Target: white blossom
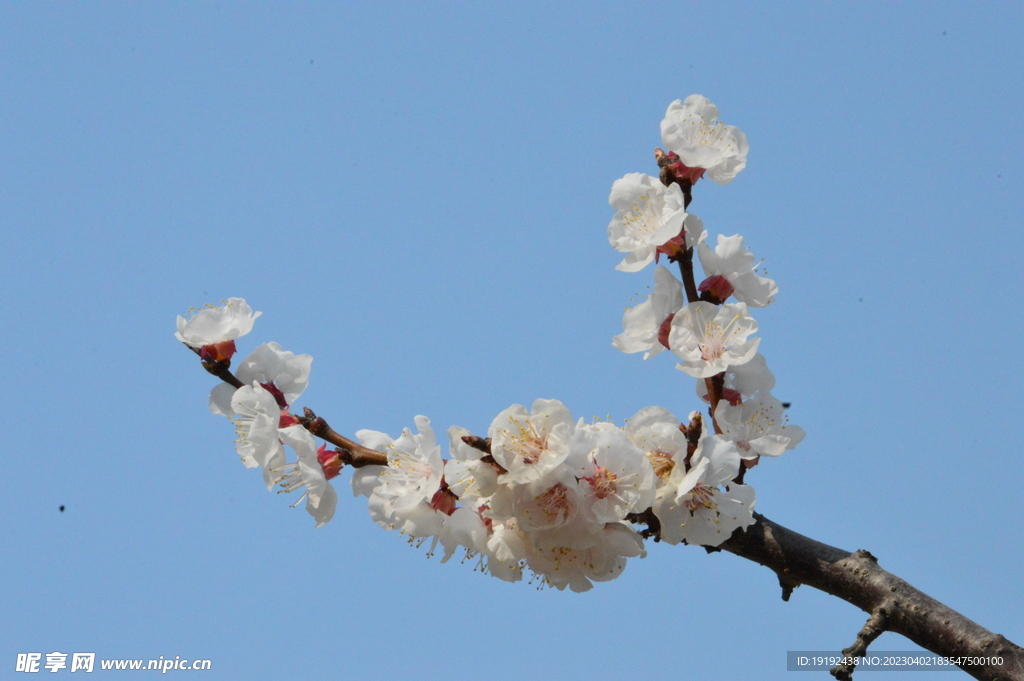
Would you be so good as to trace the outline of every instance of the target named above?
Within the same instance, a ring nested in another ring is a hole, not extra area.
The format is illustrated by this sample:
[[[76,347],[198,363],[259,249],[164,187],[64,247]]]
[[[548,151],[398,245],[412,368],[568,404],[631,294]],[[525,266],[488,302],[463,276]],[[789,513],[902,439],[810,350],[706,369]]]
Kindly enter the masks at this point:
[[[654,260],[657,248],[679,234],[686,217],[683,194],[678,185],[664,186],[659,179],[640,173],[631,173],[614,182],[609,198],[609,203],[617,212],[608,226],[609,243],[617,250],[628,254],[615,268],[621,271],[632,272],[638,271]]]
[[[436,536],[441,533],[444,514],[433,507],[434,498],[440,491],[443,469],[443,465],[436,439],[428,418],[419,415],[414,418],[418,431],[415,435],[408,429],[404,430],[401,437],[385,446],[389,463],[376,475],[376,483],[369,500],[370,514],[378,524],[387,529],[398,529],[411,537],[422,537]]]
[[[253,327],[255,319],[263,312],[253,312],[243,298],[228,298],[223,306],[210,305],[199,310],[190,311],[188,319],[178,316],[175,337],[180,341],[194,348],[199,348],[224,341],[232,341],[250,332]]]
[[[234,372],[236,377],[244,384],[248,385],[257,382],[277,396],[279,405],[283,401],[285,405],[292,405],[307,387],[313,357],[309,355],[296,355],[292,352],[283,350],[279,344],[272,342],[258,347],[238,365]],[[236,388],[226,383],[220,383],[212,389],[209,398],[209,406],[213,413],[225,415],[230,414],[230,400]]]
[[[717,120],[719,109],[704,96],[691,94],[684,102],[677,100],[670,104],[661,123],[661,131],[663,144],[678,155],[682,163],[689,168],[701,168],[706,170],[709,178],[722,185],[729,184],[745,166],[749,146],[745,134],[734,126],[724,124]]]
[[[749,335],[757,331],[757,322],[749,315],[746,304],[741,303],[724,305],[720,307],[706,302],[698,301],[685,306],[674,316],[669,337],[669,344],[673,352],[682,360],[675,367],[696,378],[705,378],[724,371],[730,366],[746,363],[755,355],[760,339],[748,339]]]
[[[516,404],[501,412],[494,420],[488,430],[488,435],[491,439],[491,453],[496,462],[509,473],[501,475],[503,484],[525,482],[541,478],[563,462],[568,455],[574,427],[571,414],[564,404],[557,400],[538,399],[533,403],[531,412],[527,412],[524,406]]]
[[[386,452],[388,462],[387,466],[368,466],[358,469],[352,478],[353,494],[367,496],[370,515],[377,524],[388,530],[396,529],[410,538],[410,542],[418,547],[431,538],[427,551],[432,556],[439,541],[445,548],[443,560],[447,560],[458,546],[457,538],[451,535],[452,526],[448,524],[449,516],[457,511],[455,495],[442,486],[444,466],[434,432],[426,416],[416,416],[415,421],[418,432],[414,434],[407,428],[396,441],[384,433],[367,430],[359,430],[356,435],[364,445],[374,450]]]
[[[645,361],[663,351],[667,346],[660,341],[668,341],[666,321],[680,309],[685,302],[682,289],[682,284],[665,266],[657,266],[654,274],[655,286],[653,291],[644,302],[632,308],[627,308],[622,321],[624,332],[613,339],[613,347],[625,353],[644,352]]]
[[[655,474],[643,451],[636,447],[623,429],[606,422],[587,426],[577,427],[572,448],[582,450],[578,461],[573,457],[574,472],[579,481],[578,486],[586,511],[600,524],[623,521],[628,513],[645,511],[654,500]]]
[[[750,526],[754,522],[753,515],[754,495],[753,488],[731,482],[737,476],[740,465],[740,456],[735,444],[713,435],[705,435],[691,458],[689,470],[684,472],[679,466],[674,472],[674,479],[678,481],[674,495],[660,495],[652,509],[661,522],[661,538],[673,546],[683,541],[693,545],[717,546],[729,538],[735,529]]]
[[[585,528],[574,523],[579,513],[581,500],[576,478],[569,466],[559,465],[542,477],[525,482],[500,486],[491,500],[492,511],[500,518],[515,517],[521,531],[531,534],[531,538],[536,544],[538,531],[548,531],[544,538],[550,543],[570,543],[575,541],[574,533],[581,531],[587,534],[590,528]],[[554,537],[551,530],[565,530],[570,524],[569,532],[560,532]]]
[[[680,421],[669,411],[660,407],[648,407],[641,410],[627,420],[624,431],[633,443],[644,453],[654,472],[657,493],[659,497],[671,490],[674,497],[677,480],[673,476],[677,467],[682,468],[686,457],[688,443],[680,428]]]
[[[231,419],[236,428],[236,450],[246,467],[253,468],[258,466],[262,468],[264,478],[269,490],[276,482],[278,477],[272,470],[285,462],[285,455],[280,443],[278,433],[281,411],[273,395],[256,382],[250,386],[244,386],[235,391],[230,403]]]
[[[316,527],[321,527],[333,518],[337,504],[337,493],[328,480],[318,457],[316,444],[314,439],[305,428],[299,425],[294,425],[279,430],[281,441],[295,450],[297,461],[276,467],[275,472],[280,474],[280,492],[289,493],[305,487],[304,493],[291,505],[294,506],[306,499],[306,510],[317,522]]]
[[[592,588],[592,582],[608,581],[619,576],[625,568],[628,557],[642,557],[646,555],[641,536],[625,523],[613,523],[605,526],[600,532],[600,539],[593,546],[586,548],[571,548],[560,546],[534,549],[526,560],[530,568],[543,579],[547,585],[563,590],[568,586],[573,592],[585,592]]]
[[[724,393],[722,397],[731,404],[735,404],[754,395],[759,392],[768,392],[774,388],[776,381],[775,377],[767,367],[765,357],[758,352],[747,363],[736,365],[730,365],[724,375]],[[696,394],[706,402],[710,402],[705,381],[696,381]]]
[[[769,393],[765,391],[735,406],[724,400],[720,401],[715,414],[718,422],[723,431],[722,437],[735,442],[743,459],[754,459],[758,456],[780,456],[784,451],[794,449],[805,436],[803,429],[797,426],[789,425],[782,403]]]
[[[773,302],[778,290],[776,283],[772,280],[758,275],[755,270],[756,262],[754,255],[744,248],[744,238],[738,234],[730,237],[718,235],[716,248],[713,252],[706,244],[706,232],[700,239],[697,250],[701,264],[707,277],[720,276],[726,278],[733,289],[732,294],[738,301],[754,307],[764,307]]]

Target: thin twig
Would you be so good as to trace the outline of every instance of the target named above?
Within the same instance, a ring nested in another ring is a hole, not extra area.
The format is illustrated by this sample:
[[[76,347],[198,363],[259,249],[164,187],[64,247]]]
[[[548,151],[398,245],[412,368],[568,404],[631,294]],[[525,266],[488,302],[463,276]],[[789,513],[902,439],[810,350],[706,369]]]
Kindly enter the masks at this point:
[[[299,422],[312,434],[340,448],[338,452],[342,462],[356,468],[371,465],[387,465],[387,457],[385,453],[370,449],[341,435],[329,427],[325,420],[319,417],[308,408],[304,408],[305,417],[297,417]],[[240,388],[245,385],[229,370],[230,362],[215,362],[203,361],[202,364],[206,371],[236,388]],[[201,356],[201,351],[186,344],[192,351]]]
[[[685,249],[677,259],[688,303],[699,302],[699,295],[695,281],[692,261],[693,255],[693,247]]]
[[[887,605],[883,604],[876,609],[858,633],[854,644],[842,651],[844,659],[843,663],[831,669],[830,673],[839,681],[851,681],[856,667],[855,658],[860,658],[865,656],[869,645],[885,631],[889,610]]]
[[[341,448],[344,452],[340,454],[343,462],[355,468],[371,465],[388,465],[387,454],[366,447],[334,431],[323,418],[318,416],[310,408],[304,408],[304,417],[298,417],[299,422],[313,435]]]

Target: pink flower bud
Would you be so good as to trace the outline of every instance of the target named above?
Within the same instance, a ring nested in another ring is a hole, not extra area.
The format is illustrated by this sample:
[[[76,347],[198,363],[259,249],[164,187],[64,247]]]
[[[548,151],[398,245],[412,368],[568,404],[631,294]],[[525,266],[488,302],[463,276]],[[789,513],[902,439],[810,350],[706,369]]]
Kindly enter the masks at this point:
[[[317,451],[317,458],[324,473],[326,479],[329,480],[337,476],[340,472],[344,465],[337,451],[333,450],[327,450],[327,444],[323,443]]]
[[[684,255],[687,249],[685,242],[685,228],[679,234],[657,248],[655,254],[655,263],[659,262],[661,254],[666,254],[670,262],[676,262]]]
[[[229,363],[231,358],[236,353],[236,348],[234,340],[226,340],[215,343],[202,346],[200,353],[200,357],[203,362],[218,363]]]
[[[448,489],[446,484],[434,494],[430,502],[430,507],[435,510],[450,516],[455,512],[456,508],[457,497]]]
[[[286,405],[281,413],[279,420],[279,428],[284,428],[295,425],[299,425],[301,423],[298,418],[288,412],[288,408]]]
[[[274,397],[279,407],[284,410],[288,409],[288,405],[283,393],[273,382],[259,384]]]
[[[715,304],[720,305],[732,295],[734,291],[733,285],[723,275],[714,275],[704,280],[699,286],[698,290],[701,294],[701,300]]]
[[[672,313],[664,320],[659,328],[658,337],[658,342],[666,348],[671,350],[669,343],[669,337],[671,330],[671,324],[676,313]]]
[[[692,185],[696,183],[700,178],[704,176],[706,169],[698,167],[689,167],[683,164],[678,154],[671,151],[665,152],[658,148],[655,152],[656,161],[663,172],[663,181],[668,180],[667,184],[671,182],[687,182]]]

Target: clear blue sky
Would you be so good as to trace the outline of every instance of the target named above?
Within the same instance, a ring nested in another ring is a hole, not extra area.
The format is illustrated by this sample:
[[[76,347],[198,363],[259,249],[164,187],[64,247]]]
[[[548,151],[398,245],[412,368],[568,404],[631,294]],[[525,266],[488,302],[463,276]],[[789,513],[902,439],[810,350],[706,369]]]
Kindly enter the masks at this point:
[[[0,669],[6,679],[18,652],[96,652],[99,658],[209,657],[206,679],[381,678],[786,678],[785,650],[837,650],[850,645],[866,614],[805,587],[783,604],[772,572],[732,556],[656,544],[620,578],[581,595],[501,583],[454,562],[443,565],[376,527],[342,481],[337,518],[321,529],[237,462],[231,426],[206,410],[211,379],[173,336],[174,318],[192,306],[240,295],[264,313],[240,351],[270,340],[315,357],[310,387],[301,400],[347,434],[365,427],[396,434],[418,414],[482,433],[501,409],[541,397],[562,399],[576,415],[624,418],[651,404],[683,414],[698,406],[691,382],[665,355],[646,363],[611,348],[625,306],[651,283],[651,272],[623,275],[606,240],[610,183],[628,172],[656,173],[652,155],[665,106],[694,92],[708,96],[750,139],[749,167],[727,188],[701,181],[692,206],[712,234],[742,234],[781,288],[774,306],[757,312],[762,346],[793,420],[809,433],[798,449],[753,470],[759,511],[793,529],[850,550],[868,548],[890,570],[996,632],[1024,645],[1021,498],[1022,337],[1024,10],[1018,3],[241,3],[77,3],[0,4],[0,379],[6,398],[0,533],[5,550],[0,587]],[[886,634],[876,650],[913,650],[905,639]]]

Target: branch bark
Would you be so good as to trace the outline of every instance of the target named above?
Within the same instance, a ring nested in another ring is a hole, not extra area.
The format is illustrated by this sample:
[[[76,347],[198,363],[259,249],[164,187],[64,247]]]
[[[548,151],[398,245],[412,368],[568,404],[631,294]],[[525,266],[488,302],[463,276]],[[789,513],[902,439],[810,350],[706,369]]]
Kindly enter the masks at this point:
[[[872,618],[883,630],[898,633],[931,652],[950,658],[978,658],[956,665],[975,678],[991,681],[1024,681],[1024,649],[1003,637],[988,630],[883,569],[869,552],[861,550],[852,553],[814,540],[779,525],[759,514],[755,514],[756,523],[743,531],[738,531],[719,548],[770,568],[777,574],[786,601],[796,586],[805,584],[847,601],[873,616],[881,611],[885,612],[884,622]],[[1002,657],[1002,665],[990,663],[992,657]],[[986,664],[968,664],[980,660]]]

